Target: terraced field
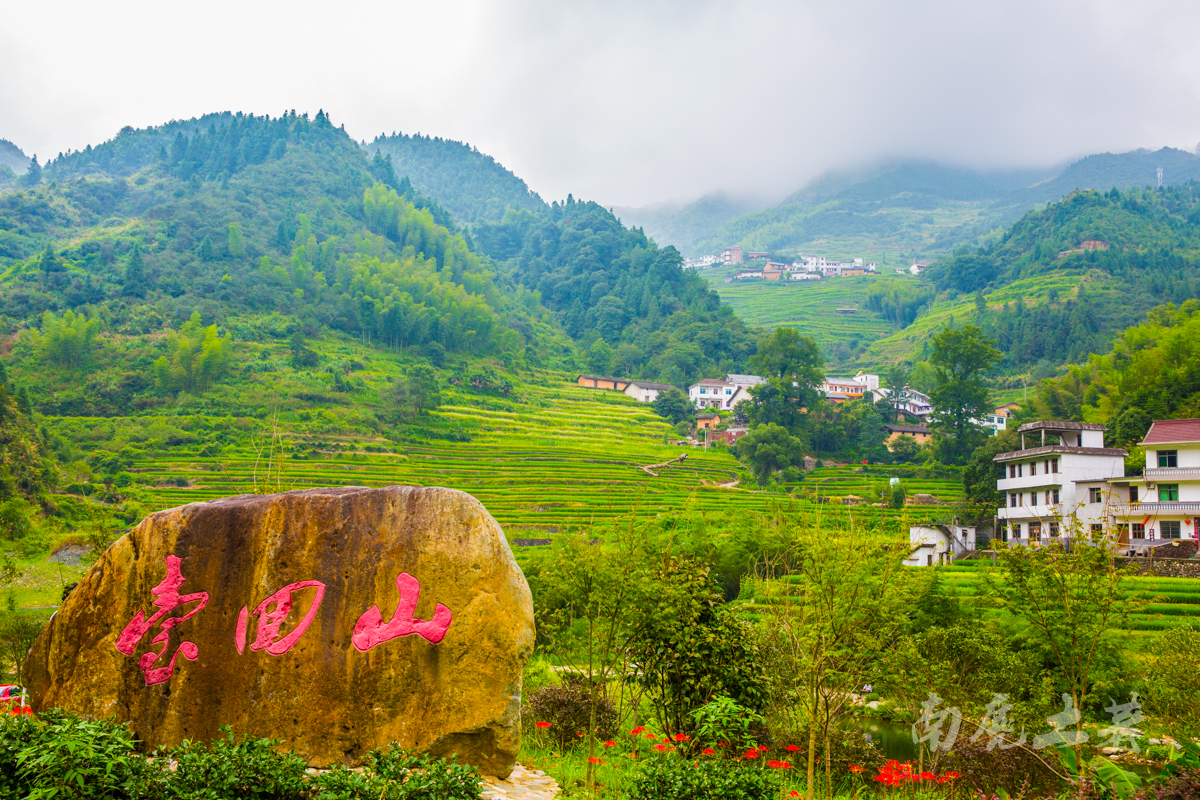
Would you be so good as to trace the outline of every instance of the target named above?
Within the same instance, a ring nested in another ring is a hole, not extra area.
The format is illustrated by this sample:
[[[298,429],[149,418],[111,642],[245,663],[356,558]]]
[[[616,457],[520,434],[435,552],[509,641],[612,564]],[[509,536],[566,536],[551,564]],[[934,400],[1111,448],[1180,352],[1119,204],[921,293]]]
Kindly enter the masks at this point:
[[[796,327],[804,335],[812,336],[823,348],[843,342],[866,342],[887,337],[897,330],[895,325],[865,307],[866,291],[880,276],[857,276],[816,281],[769,282],[760,280],[724,283],[725,278],[735,274],[736,268],[708,269],[702,273],[710,282],[712,287],[748,324],[769,329],[782,326]],[[836,308],[851,308],[857,305],[858,311],[838,313]]]
[[[471,424],[471,442],[442,442],[383,447],[364,440],[346,440],[337,452],[286,458],[283,463],[283,488],[294,489],[317,486],[414,484],[446,486],[473,493],[510,533],[554,531],[635,514],[644,517],[684,508],[702,511],[767,510],[781,495],[714,486],[741,478],[740,465],[732,455],[715,448],[707,452],[663,444],[669,428],[646,406],[619,395],[574,387],[562,380],[549,386],[528,386],[527,404],[519,409],[462,404],[442,406],[435,415]],[[226,448],[218,459],[190,449],[148,457],[135,468],[153,484],[144,490],[151,510],[252,491],[268,469],[250,446]],[[658,470],[657,478],[639,468],[685,455],[687,460]],[[184,488],[167,484],[181,477],[190,484]]]
[[[1126,580],[1121,587],[1131,593],[1138,593],[1146,603],[1139,614],[1132,614],[1122,629],[1129,636],[1139,640],[1149,633],[1164,630],[1185,621],[1200,625],[1200,580],[1184,578],[1163,578],[1155,576],[1137,576]],[[981,571],[989,567],[987,561],[975,559],[958,562],[939,568],[943,578],[964,598],[975,598],[981,593]]]

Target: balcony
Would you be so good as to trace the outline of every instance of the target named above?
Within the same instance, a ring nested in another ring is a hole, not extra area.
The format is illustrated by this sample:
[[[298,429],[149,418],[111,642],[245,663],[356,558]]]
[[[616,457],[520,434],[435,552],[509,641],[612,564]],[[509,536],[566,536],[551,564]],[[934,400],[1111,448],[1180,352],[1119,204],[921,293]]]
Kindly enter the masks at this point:
[[[1193,479],[1200,480],[1200,467],[1159,467],[1157,468],[1146,468],[1144,471],[1144,478],[1149,481],[1154,480],[1156,481],[1178,479]]]
[[[1061,473],[1041,473],[1036,475],[1027,475],[1020,477],[1010,478],[1006,477],[998,480],[996,488],[1000,491],[1012,491],[1033,490],[1044,491],[1048,489],[1061,489],[1063,482]]]
[[[1108,506],[1109,512],[1117,515],[1140,516],[1179,515],[1200,515],[1200,502],[1190,501],[1179,501],[1130,503],[1120,500],[1111,502]]]

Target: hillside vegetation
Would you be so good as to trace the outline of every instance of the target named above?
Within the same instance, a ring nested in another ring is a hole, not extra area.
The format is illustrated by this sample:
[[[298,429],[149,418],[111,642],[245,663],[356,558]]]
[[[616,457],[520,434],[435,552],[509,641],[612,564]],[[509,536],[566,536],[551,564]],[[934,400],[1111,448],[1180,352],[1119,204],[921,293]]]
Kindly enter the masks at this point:
[[[460,224],[471,224],[481,220],[499,221],[508,209],[526,210],[536,213],[548,211],[548,205],[518,177],[489,156],[464,143],[433,137],[392,133],[376,137],[366,148],[370,154],[380,153],[390,158],[397,174],[408,178],[421,193],[438,198]]]

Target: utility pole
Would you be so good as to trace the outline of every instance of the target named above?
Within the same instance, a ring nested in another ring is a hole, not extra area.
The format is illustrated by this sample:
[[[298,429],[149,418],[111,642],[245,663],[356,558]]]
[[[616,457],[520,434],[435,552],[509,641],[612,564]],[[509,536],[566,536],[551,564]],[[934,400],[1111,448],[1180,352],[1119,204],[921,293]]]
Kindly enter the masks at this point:
[[[1157,176],[1157,187],[1162,189],[1163,183],[1163,169],[1160,165],[1156,170]]]

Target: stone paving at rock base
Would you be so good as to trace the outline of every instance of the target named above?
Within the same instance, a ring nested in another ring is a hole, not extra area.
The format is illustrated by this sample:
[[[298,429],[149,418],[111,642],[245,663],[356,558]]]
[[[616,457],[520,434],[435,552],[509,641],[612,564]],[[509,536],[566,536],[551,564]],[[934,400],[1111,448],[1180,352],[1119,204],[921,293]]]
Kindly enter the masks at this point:
[[[483,776],[483,786],[480,800],[553,800],[558,794],[560,790],[554,779],[540,770],[531,770],[518,763],[505,781],[492,776]]]

